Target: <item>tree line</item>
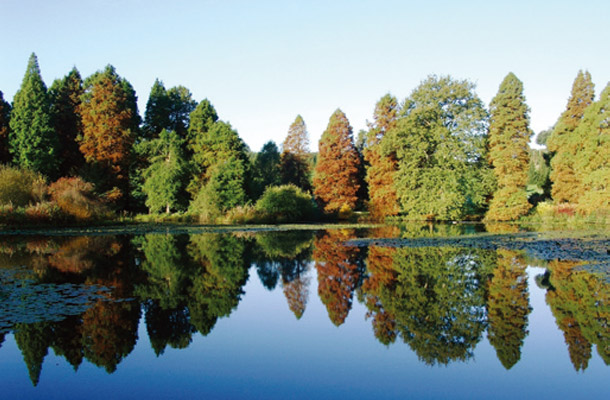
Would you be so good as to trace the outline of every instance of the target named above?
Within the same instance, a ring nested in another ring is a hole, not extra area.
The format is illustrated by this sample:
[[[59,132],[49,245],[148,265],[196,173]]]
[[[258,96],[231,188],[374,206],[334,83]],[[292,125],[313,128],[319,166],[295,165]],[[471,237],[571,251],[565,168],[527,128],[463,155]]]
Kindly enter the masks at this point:
[[[596,102],[590,73],[579,71],[566,108],[553,128],[538,135],[538,143],[548,145],[548,150],[533,150],[528,146],[533,135],[522,82],[511,72],[504,78],[488,109],[478,96],[473,83],[444,76],[429,76],[402,102],[388,93],[376,103],[371,123],[355,137],[347,116],[338,108],[332,115],[319,143],[317,155],[310,152],[306,123],[300,115],[294,120],[280,149],[271,140],[257,153],[252,152],[229,122],[222,121],[209,99],[197,102],[187,88],[178,86],[167,89],[159,78],[153,84],[142,120],[137,109],[137,96],[131,84],[110,65],[83,80],[76,68],[47,88],[41,76],[37,58],[32,54],[21,86],[10,105],[0,96],[0,192],[1,214],[6,215],[21,205],[29,217],[58,209],[77,218],[106,217],[113,212],[185,213],[211,223],[223,220],[302,220],[328,215],[347,217],[355,210],[368,210],[375,219],[398,215],[414,219],[458,220],[463,219],[514,220],[529,213],[536,204],[539,212],[559,214],[607,215],[609,204],[609,85]]]

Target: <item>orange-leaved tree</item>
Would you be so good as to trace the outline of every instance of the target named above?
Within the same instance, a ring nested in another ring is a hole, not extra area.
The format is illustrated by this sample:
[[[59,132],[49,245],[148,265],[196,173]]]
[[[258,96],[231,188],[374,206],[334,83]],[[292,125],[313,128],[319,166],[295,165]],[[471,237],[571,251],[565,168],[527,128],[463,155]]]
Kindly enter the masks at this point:
[[[79,141],[79,147],[92,173],[92,179],[96,185],[97,190],[104,193],[111,202],[118,207],[125,206],[129,187],[129,168],[131,161],[131,151],[136,135],[140,119],[138,115],[135,91],[129,82],[119,76],[113,67],[109,65],[102,71],[98,71],[86,80],[84,86],[84,93],[80,110],[82,118],[83,134]]]
[[[337,212],[343,207],[355,208],[358,199],[357,194],[360,184],[358,178],[359,157],[354,142],[352,129],[346,115],[338,108],[331,117],[328,125],[319,142],[319,152],[313,180],[315,198],[325,211],[330,213]]]

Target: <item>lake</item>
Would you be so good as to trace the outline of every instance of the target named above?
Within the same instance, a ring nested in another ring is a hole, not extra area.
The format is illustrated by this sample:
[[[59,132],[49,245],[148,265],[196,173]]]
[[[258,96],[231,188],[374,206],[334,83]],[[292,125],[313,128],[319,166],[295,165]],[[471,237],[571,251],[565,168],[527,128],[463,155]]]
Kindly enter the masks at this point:
[[[340,227],[332,229],[305,227],[289,230],[239,229],[214,232],[207,228],[173,227],[138,230],[60,230],[0,235],[0,378],[2,398],[87,399],[182,398],[492,398],[606,398],[610,387],[610,268],[607,232],[529,232],[472,224],[445,225],[407,224],[364,228]]]

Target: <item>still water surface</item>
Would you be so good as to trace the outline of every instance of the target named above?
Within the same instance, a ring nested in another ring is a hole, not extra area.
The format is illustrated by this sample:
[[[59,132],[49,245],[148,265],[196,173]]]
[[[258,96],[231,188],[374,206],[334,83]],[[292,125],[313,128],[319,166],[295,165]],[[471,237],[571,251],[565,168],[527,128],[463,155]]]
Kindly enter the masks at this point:
[[[0,380],[3,398],[343,398],[606,398],[610,388],[609,275],[593,273],[577,260],[542,259],[539,253],[511,248],[481,248],[444,243],[403,247],[400,243],[353,246],[352,238],[394,238],[474,234],[483,227],[411,226],[363,230],[343,229],[312,231],[121,235],[0,237]],[[574,241],[557,245],[574,247]]]

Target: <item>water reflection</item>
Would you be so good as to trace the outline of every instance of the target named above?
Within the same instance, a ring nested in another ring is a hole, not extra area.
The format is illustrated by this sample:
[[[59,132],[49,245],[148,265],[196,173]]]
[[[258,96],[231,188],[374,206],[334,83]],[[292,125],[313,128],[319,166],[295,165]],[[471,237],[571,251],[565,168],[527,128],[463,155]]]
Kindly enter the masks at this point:
[[[112,373],[133,350],[138,339],[138,324],[143,313],[149,342],[155,354],[160,357],[167,348],[182,349],[189,347],[195,334],[210,335],[219,319],[231,315],[241,302],[251,266],[263,286],[269,291],[282,290],[289,308],[297,319],[303,318],[309,300],[312,275],[317,276],[317,296],[326,309],[329,322],[339,327],[345,323],[355,300],[365,305],[375,339],[388,347],[402,341],[427,365],[442,365],[471,359],[478,344],[486,337],[504,368],[509,369],[519,363],[524,342],[528,334],[528,318],[531,312],[526,270],[529,261],[523,251],[501,249],[489,250],[445,246],[425,247],[355,247],[345,242],[363,234],[352,229],[337,230],[212,234],[150,234],[138,236],[102,236],[6,239],[0,243],[1,314],[0,347],[8,332],[13,333],[34,386],[38,383],[44,358],[51,349],[77,370],[84,359]],[[610,336],[608,328],[610,287],[608,281],[579,267],[578,262],[550,260],[536,282],[546,290],[546,300],[564,337],[575,370],[586,370],[594,347],[607,366],[610,361]],[[405,227],[390,226],[368,231],[365,235],[380,238],[450,236],[462,227],[425,225]],[[52,312],[28,314],[24,298],[32,298]],[[11,297],[17,287],[29,291],[27,296]],[[62,285],[69,285],[70,293],[61,292]],[[14,311],[21,306],[21,315]]]

